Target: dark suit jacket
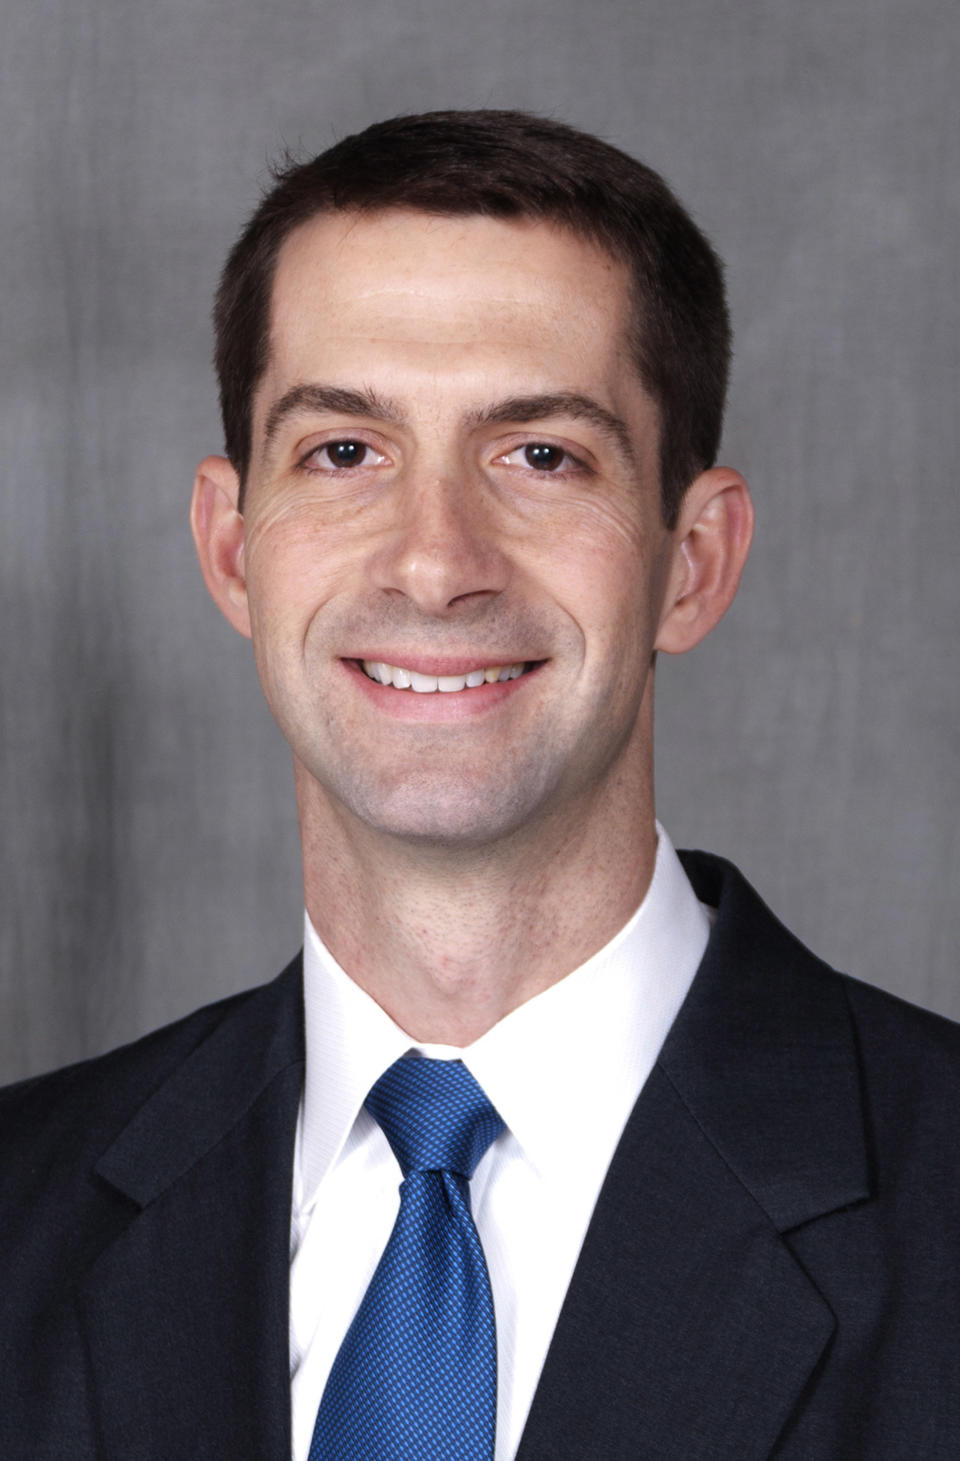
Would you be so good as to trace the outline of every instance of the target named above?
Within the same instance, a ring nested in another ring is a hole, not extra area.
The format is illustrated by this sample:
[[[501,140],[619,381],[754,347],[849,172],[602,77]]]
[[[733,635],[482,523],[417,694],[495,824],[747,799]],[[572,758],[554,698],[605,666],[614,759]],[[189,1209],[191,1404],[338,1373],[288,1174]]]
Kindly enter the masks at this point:
[[[521,1461],[953,1461],[960,1455],[960,1194],[957,1127],[960,1120],[960,1028],[828,970],[781,927],[730,865],[699,853],[684,857],[700,897],[720,909],[705,960],[622,1137],[584,1243],[518,1454]],[[290,1456],[287,1307],[292,1147],[304,1065],[299,961],[269,985],[222,1002],[109,1056],[11,1088],[0,1096],[0,1457],[8,1461],[280,1461]]]

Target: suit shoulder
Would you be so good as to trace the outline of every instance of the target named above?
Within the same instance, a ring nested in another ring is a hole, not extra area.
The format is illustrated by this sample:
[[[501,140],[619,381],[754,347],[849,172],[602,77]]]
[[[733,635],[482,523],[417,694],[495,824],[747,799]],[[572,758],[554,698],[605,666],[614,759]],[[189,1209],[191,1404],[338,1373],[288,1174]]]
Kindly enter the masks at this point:
[[[948,1017],[929,1010],[905,998],[842,971],[837,976],[841,981],[859,1027],[876,1039],[906,1031],[911,1036],[911,1043],[919,1043],[931,1053],[941,1050],[951,1056],[960,1053],[960,1024]]]
[[[803,1038],[817,1049],[829,1027],[841,1041],[847,1021],[851,1021],[862,1076],[870,1085],[903,1091],[938,1085],[955,1089],[960,1082],[960,1024],[830,966],[814,954],[780,922],[733,864],[710,853],[684,851],[679,855],[699,899],[717,910],[713,932],[698,980],[704,984],[701,1023],[713,1029],[721,1015],[734,1026],[745,1017],[751,1022],[762,1019],[762,1030],[778,1032],[785,1050]]]
[[[0,1189],[19,1186],[24,1175],[84,1166],[108,1145],[119,1125],[144,1103],[235,1010],[263,995],[276,981],[223,998],[107,1053],[0,1088]],[[296,961],[279,978],[291,976]]]
[[[864,1092],[878,1127],[890,1131],[907,1130],[915,1141],[925,1129],[941,1139],[947,1126],[952,1140],[953,1115],[960,1100],[960,1024],[843,973],[839,977],[849,1006],[857,1041]]]
[[[723,916],[721,922],[729,925],[733,933],[726,950],[736,964],[756,958],[766,967],[772,965],[788,973],[814,995],[819,982],[842,987],[856,1020],[879,1037],[899,1031],[909,1034],[914,1041],[950,1052],[960,1050],[960,1024],[855,976],[833,968],[808,947],[780,921],[733,863],[719,856],[699,850],[679,850],[679,857],[699,899]]]

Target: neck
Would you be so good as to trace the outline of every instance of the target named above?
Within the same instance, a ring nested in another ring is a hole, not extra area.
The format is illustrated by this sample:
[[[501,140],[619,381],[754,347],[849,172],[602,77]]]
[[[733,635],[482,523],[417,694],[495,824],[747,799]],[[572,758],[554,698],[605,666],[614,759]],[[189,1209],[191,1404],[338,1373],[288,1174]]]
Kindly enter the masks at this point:
[[[339,964],[415,1041],[464,1047],[475,1040],[516,1007],[567,975],[611,939],[640,905],[651,877],[657,849],[650,776],[622,776],[601,805],[522,830],[486,848],[412,845],[371,830],[334,807],[304,771],[298,771],[298,789],[307,909],[315,928]]]

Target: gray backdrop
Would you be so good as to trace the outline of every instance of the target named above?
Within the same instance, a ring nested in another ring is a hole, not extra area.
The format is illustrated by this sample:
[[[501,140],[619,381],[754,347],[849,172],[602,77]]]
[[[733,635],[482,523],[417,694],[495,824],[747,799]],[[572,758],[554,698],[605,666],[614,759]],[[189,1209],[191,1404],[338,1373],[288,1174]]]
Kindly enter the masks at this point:
[[[367,0],[346,4],[251,0],[5,0],[0,45],[2,640],[3,823],[0,1078],[12,1078],[97,1051],[278,969],[299,943],[298,858],[286,750],[260,702],[248,649],[206,602],[188,535],[185,505],[196,460],[221,444],[209,359],[208,304],[221,259],[283,144],[314,150],[384,114],[447,105],[525,106],[593,129],[662,170],[725,254],[739,343],[724,455],[753,481],[759,510],[757,544],[738,604],[711,640],[688,658],[660,663],[659,811],[676,839],[735,857],[782,917],[826,957],[865,978],[960,1017],[956,946],[957,554],[957,22],[954,0],[602,0],[591,5],[518,0],[454,7],[439,0]]]

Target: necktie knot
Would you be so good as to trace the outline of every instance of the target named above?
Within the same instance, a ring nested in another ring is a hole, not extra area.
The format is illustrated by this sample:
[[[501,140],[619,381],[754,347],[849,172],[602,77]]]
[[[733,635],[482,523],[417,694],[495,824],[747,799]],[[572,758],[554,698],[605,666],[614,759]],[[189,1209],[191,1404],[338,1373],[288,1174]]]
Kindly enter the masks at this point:
[[[406,1178],[413,1171],[442,1170],[456,1173],[469,1180],[485,1151],[505,1126],[501,1118],[462,1061],[429,1059],[409,1055],[396,1061],[375,1084],[364,1103],[385,1134]]]

